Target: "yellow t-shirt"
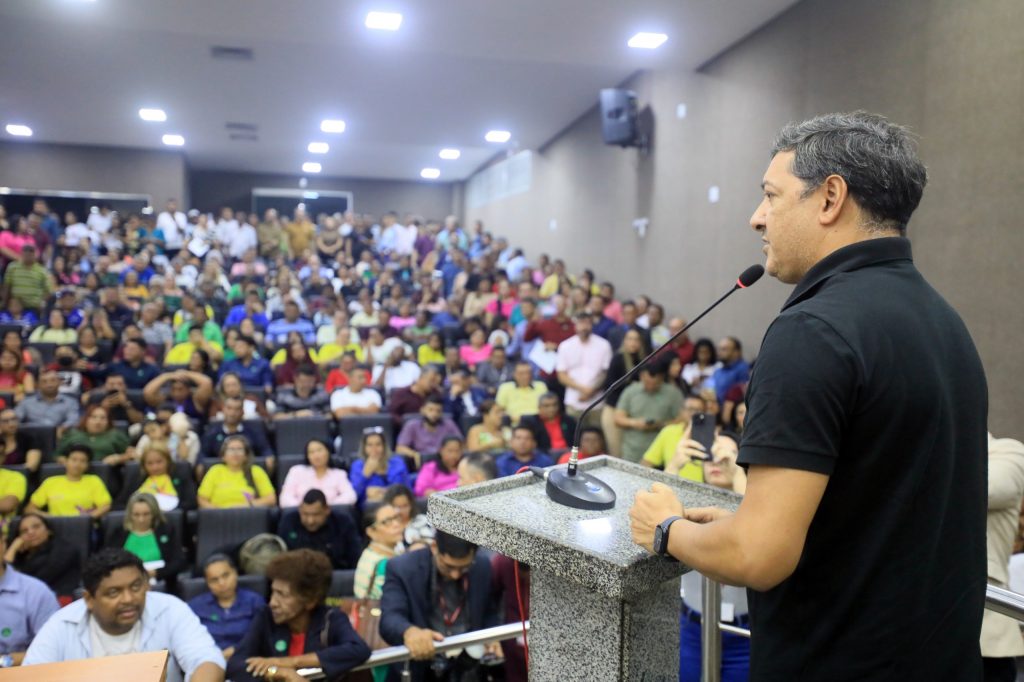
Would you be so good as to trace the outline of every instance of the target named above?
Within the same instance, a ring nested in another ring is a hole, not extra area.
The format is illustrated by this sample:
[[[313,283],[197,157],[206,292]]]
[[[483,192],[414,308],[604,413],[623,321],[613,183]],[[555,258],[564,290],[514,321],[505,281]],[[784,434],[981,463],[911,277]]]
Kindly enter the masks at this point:
[[[357,362],[362,363],[365,357],[363,347],[355,343],[351,343],[345,346],[331,342],[320,347],[316,362],[321,363],[327,363],[339,358],[347,352],[353,352]]]
[[[139,487],[137,492],[145,492],[153,494],[162,494],[178,498],[178,494],[170,476],[166,474],[156,476],[150,476],[145,479]]]
[[[427,344],[422,344],[417,351],[417,357],[418,363],[421,367],[425,367],[431,364],[436,364],[443,365],[445,361],[444,352],[432,348]]]
[[[644,460],[658,469],[664,469],[668,462],[672,460],[676,448],[684,434],[684,423],[672,423],[661,429],[653,442],[643,456]],[[680,478],[703,483],[703,467],[701,463],[696,461],[691,461],[679,470],[678,474]]]
[[[198,348],[194,344],[186,341],[175,345],[169,350],[164,359],[164,365],[188,365],[193,352]],[[219,351],[223,352],[222,346],[215,342],[209,341],[210,345]]]
[[[281,348],[271,358],[270,365],[275,367],[284,364],[287,358],[286,352],[286,348]],[[311,347],[308,351],[308,355],[310,359],[314,364],[318,363],[318,354],[316,350]]]
[[[12,495],[18,500],[19,504],[23,503],[26,497],[27,491],[27,479],[21,472],[7,469],[0,469],[0,498]],[[9,514],[3,516],[4,519],[10,519],[17,515],[17,508]]]
[[[223,464],[217,464],[211,467],[203,479],[198,490],[198,495],[209,500],[214,507],[223,508],[251,506],[251,500],[257,497],[262,497],[273,493],[273,487],[267,474],[259,465],[253,465],[251,469],[253,481],[256,485],[255,492],[246,480],[243,471],[233,471]]]
[[[526,415],[534,415],[538,413],[539,399],[549,390],[545,383],[538,381],[534,381],[530,388],[520,388],[513,382],[506,382],[500,385],[495,398],[496,402],[503,407],[508,414],[513,424],[518,424],[521,416]]]
[[[45,479],[29,500],[39,508],[45,508],[49,514],[56,516],[77,516],[111,503],[111,497],[105,485],[97,475],[86,474],[78,481],[71,481],[64,475],[55,476]]]

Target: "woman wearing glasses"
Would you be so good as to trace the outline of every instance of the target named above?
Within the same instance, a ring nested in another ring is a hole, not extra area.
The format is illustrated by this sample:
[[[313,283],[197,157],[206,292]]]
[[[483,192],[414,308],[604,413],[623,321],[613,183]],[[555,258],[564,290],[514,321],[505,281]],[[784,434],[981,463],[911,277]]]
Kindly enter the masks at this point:
[[[391,454],[383,429],[379,427],[371,427],[364,430],[360,448],[359,459],[353,462],[350,468],[350,481],[356,492],[360,507],[365,501],[376,502],[382,500],[386,487],[398,483],[408,486],[409,480],[409,472],[404,460],[401,456]]]
[[[358,598],[380,599],[383,587],[386,563],[400,551],[404,526],[399,512],[392,506],[384,504],[374,510],[365,512],[363,519],[366,534],[370,541],[362,553],[358,562],[354,578],[354,595]]]

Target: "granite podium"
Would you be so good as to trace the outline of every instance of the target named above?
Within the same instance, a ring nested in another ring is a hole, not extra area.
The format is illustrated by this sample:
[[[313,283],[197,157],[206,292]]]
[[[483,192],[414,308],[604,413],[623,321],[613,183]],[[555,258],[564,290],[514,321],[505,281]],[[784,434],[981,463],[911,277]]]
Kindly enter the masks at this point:
[[[678,681],[680,589],[679,576],[691,569],[679,563],[649,554],[631,541],[628,515],[635,493],[658,481],[673,487],[686,507],[716,506],[735,510],[740,498],[730,492],[691,482],[615,458],[602,455],[579,462],[579,469],[598,476],[613,488],[617,496],[615,508],[604,511],[585,511],[557,504],[546,496],[544,483],[530,472],[432,495],[428,502],[428,517],[437,528],[530,565],[530,680],[539,682]]]

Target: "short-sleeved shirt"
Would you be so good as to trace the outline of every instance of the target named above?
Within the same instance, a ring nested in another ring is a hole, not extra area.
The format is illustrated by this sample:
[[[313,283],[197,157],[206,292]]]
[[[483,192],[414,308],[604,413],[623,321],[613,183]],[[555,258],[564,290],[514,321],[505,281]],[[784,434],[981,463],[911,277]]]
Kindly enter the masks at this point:
[[[50,588],[39,579],[20,573],[8,564],[0,578],[0,655],[25,651],[35,636],[50,616],[59,609],[57,600]]]
[[[235,602],[227,609],[221,607],[214,595],[208,591],[189,600],[188,605],[197,616],[213,638],[218,648],[225,649],[237,645],[245,635],[255,615],[265,607],[265,600],[259,594],[244,588],[238,588]]]
[[[648,419],[663,423],[673,420],[677,417],[682,406],[683,398],[681,391],[671,383],[664,383],[653,393],[646,391],[640,381],[629,385],[622,393],[615,408],[623,411],[632,418]],[[622,458],[636,463],[642,458],[657,436],[656,430],[622,429]]]
[[[397,439],[397,445],[408,447],[422,454],[431,454],[440,452],[441,444],[446,437],[463,437],[458,427],[451,419],[444,417],[433,429],[429,428],[423,418],[419,417],[408,421],[404,424]]]
[[[607,340],[592,334],[585,343],[577,336],[570,337],[558,346],[556,368],[558,372],[565,372],[576,382],[586,386],[595,386],[599,377],[609,369],[613,355],[611,346]],[[565,405],[569,408],[583,411],[597,396],[592,396],[586,400],[581,400],[578,392],[575,388],[567,387],[565,391]]]
[[[0,469],[0,498],[13,495],[17,499],[19,503],[23,503],[26,497],[27,491],[27,480],[24,474],[19,471],[8,469]],[[17,512],[13,512],[8,516],[12,516]]]
[[[644,461],[659,469],[664,469],[674,456],[676,448],[682,439],[685,429],[685,425],[681,423],[673,423],[662,428],[646,451],[643,456]],[[703,482],[703,465],[699,462],[691,461],[679,469],[678,475],[681,478],[698,482]]]
[[[251,468],[252,476],[256,489],[249,485],[243,471],[233,471],[223,464],[215,464],[207,473],[203,479],[198,490],[198,495],[209,500],[214,507],[222,508],[251,506],[253,500],[273,493],[273,487],[267,474],[262,467],[254,464]]]
[[[37,262],[27,268],[20,260],[11,262],[4,272],[3,283],[9,287],[10,295],[20,300],[27,308],[38,309],[42,307],[46,297],[50,293],[51,287],[47,270]]]
[[[499,385],[495,400],[508,414],[513,424],[517,424],[522,416],[538,414],[540,398],[550,390],[543,381],[535,381],[527,388],[519,387],[513,380]]]
[[[902,238],[877,238],[839,249],[812,267],[796,287],[764,337],[747,394],[748,413],[738,459],[742,465],[767,465],[827,474],[830,479],[809,528],[799,563],[790,576],[766,592],[749,591],[752,637],[751,678],[766,680],[981,680],[979,637],[986,589],[987,391],[984,370],[969,334],[960,317],[914,268],[909,241]]]
[[[39,487],[32,495],[29,501],[37,507],[45,508],[49,514],[56,516],[76,516],[111,503],[112,499],[104,483],[98,476],[91,474],[84,474],[79,481],[71,481],[64,475],[55,476],[45,479]]]

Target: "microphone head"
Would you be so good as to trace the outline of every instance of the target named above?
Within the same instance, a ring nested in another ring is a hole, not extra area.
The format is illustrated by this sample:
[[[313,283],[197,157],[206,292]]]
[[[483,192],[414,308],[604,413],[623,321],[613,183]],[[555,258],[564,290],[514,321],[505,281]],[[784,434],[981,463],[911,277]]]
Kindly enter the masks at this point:
[[[743,271],[739,276],[737,280],[737,286],[740,288],[746,288],[757,282],[763,275],[765,271],[763,266],[759,264],[755,264]]]

